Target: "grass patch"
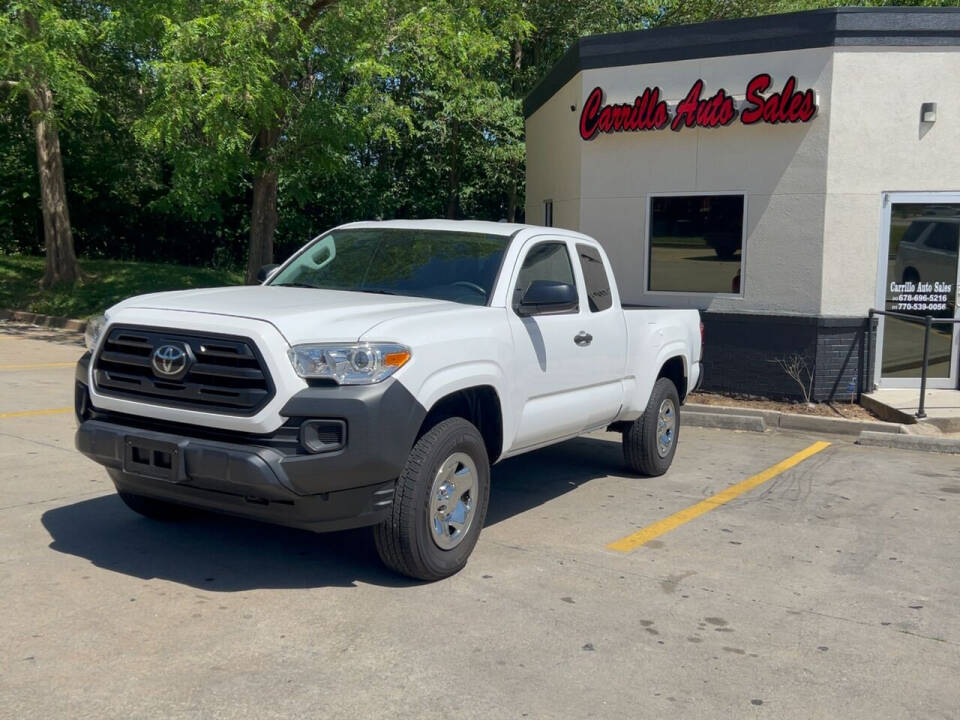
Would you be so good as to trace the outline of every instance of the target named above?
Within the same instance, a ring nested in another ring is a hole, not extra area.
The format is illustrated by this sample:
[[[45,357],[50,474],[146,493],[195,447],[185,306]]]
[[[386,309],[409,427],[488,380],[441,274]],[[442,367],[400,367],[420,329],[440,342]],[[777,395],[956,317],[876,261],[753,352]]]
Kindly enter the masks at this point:
[[[131,296],[154,292],[241,284],[243,278],[241,273],[229,271],[169,264],[104,260],[80,260],[81,269],[88,277],[81,283],[71,288],[60,287],[45,291],[39,289],[44,263],[43,257],[0,255],[0,308],[26,311],[73,318],[85,318],[103,311],[118,302]]]

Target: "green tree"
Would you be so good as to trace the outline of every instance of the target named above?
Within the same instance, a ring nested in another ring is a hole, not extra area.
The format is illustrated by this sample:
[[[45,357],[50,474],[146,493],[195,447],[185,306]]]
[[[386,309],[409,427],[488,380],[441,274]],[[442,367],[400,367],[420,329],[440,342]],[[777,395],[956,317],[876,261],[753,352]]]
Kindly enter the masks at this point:
[[[162,150],[174,169],[171,191],[182,206],[200,218],[210,215],[210,200],[244,181],[251,184],[249,244],[246,278],[252,283],[260,266],[272,262],[274,235],[278,221],[277,198],[283,166],[301,160],[300,153],[314,150],[316,135],[333,130],[314,102],[317,82],[331,64],[319,42],[324,14],[337,0],[203,0],[160,5],[153,18],[161,28],[154,55],[145,64],[146,80],[154,83],[154,93],[143,119],[138,124],[138,134],[150,146]]]
[[[494,186],[499,199],[504,196],[505,181],[521,166],[523,125],[517,100],[500,84],[495,69],[509,53],[511,37],[525,37],[530,28],[511,0],[485,3],[482,8],[466,0],[436,0],[425,3],[410,3],[380,61],[385,71],[379,82],[389,89],[393,105],[407,109],[408,128],[397,128],[401,146],[389,152],[394,178],[402,182],[401,187],[420,196],[396,205],[393,209],[415,208],[415,214],[432,214],[453,218],[478,213]]]
[[[83,61],[83,56],[96,39],[96,17],[99,7],[82,2],[58,2],[54,0],[21,0],[8,3],[0,18],[0,86],[10,91],[8,103],[25,97],[33,129],[43,223],[46,259],[41,285],[46,288],[60,283],[73,284],[81,275],[76,258],[68,208],[59,130],[61,124],[72,116],[93,110],[96,96],[89,84],[90,73]]]

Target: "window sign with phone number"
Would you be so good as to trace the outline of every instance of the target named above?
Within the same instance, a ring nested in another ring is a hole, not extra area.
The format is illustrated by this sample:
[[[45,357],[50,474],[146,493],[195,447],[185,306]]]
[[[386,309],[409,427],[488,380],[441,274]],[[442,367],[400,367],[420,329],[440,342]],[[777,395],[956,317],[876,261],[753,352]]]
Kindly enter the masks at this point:
[[[923,282],[917,283],[908,282],[904,283],[891,283],[889,301],[894,311],[927,312],[944,311],[948,310],[953,300],[953,285],[949,283],[936,282],[936,283]]]

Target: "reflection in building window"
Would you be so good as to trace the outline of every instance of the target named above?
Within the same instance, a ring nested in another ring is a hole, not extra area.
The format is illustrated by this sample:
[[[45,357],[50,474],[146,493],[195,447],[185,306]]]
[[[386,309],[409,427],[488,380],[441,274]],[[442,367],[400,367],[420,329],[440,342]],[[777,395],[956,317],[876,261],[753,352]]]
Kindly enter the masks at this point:
[[[889,245],[886,292],[886,310],[922,318],[928,315],[936,319],[956,317],[956,292],[960,230],[960,204],[940,203],[892,203],[890,212]],[[925,326],[893,317],[883,318],[882,377],[920,378]],[[928,359],[928,378],[950,378],[954,328],[952,324],[934,322],[929,336]]]
[[[650,200],[649,257],[648,291],[705,293],[740,293],[742,281],[741,268],[743,259],[744,211],[745,199],[743,195],[685,195],[681,196],[654,196]]]

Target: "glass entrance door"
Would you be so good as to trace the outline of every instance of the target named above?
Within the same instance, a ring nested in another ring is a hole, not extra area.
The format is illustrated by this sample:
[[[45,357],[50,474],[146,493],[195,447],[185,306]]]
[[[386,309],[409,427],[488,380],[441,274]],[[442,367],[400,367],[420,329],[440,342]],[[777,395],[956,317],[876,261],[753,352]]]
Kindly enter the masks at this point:
[[[960,251],[960,194],[919,193],[889,195],[884,214],[885,234],[889,244],[885,264],[881,261],[880,273],[883,291],[883,309],[916,317],[957,318],[958,255]],[[919,385],[922,365],[924,326],[897,318],[881,317],[879,335],[880,385],[886,387],[915,387]],[[958,335],[954,324],[934,322],[930,333],[928,379],[928,387],[957,388]]]

